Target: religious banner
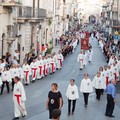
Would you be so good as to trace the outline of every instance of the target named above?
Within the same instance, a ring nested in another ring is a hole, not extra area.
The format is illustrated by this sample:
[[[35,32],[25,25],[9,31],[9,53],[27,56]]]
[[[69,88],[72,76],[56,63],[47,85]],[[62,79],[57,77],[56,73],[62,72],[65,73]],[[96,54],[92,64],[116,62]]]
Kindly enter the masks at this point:
[[[90,33],[86,31],[85,34],[85,38],[89,38],[90,37]]]
[[[89,38],[83,38],[85,39],[81,39],[81,50],[89,50]]]

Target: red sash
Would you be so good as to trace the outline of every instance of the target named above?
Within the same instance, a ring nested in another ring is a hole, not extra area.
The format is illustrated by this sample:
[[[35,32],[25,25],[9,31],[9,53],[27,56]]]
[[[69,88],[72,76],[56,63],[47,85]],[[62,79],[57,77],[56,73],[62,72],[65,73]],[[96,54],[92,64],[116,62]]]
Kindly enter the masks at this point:
[[[32,78],[36,77],[36,72],[37,68],[32,68],[33,72],[33,74]]]
[[[26,81],[28,81],[28,75],[29,71],[24,71],[24,72],[26,75]]]
[[[62,59],[57,59],[60,61],[60,65],[62,68]]]
[[[40,70],[40,75],[42,75],[42,66],[39,66]]]
[[[22,109],[23,110],[24,110],[21,105],[20,103],[20,99],[21,95],[13,95],[16,97],[18,104]]]
[[[54,63],[51,63],[52,67],[52,72],[54,72]]]
[[[79,60],[83,62],[83,59],[79,59]]]
[[[108,81],[108,77],[106,77],[106,86],[107,86],[109,82]]]
[[[44,65],[44,75],[48,74],[48,69],[46,69],[46,65]]]

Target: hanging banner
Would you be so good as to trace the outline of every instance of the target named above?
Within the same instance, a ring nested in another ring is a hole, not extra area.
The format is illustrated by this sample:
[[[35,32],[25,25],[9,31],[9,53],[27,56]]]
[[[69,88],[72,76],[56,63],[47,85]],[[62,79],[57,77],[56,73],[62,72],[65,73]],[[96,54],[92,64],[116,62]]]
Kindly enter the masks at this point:
[[[90,37],[90,33],[86,31],[85,33],[85,37],[88,38]]]
[[[81,49],[84,50],[89,50],[89,38],[83,38],[85,39],[81,39]]]

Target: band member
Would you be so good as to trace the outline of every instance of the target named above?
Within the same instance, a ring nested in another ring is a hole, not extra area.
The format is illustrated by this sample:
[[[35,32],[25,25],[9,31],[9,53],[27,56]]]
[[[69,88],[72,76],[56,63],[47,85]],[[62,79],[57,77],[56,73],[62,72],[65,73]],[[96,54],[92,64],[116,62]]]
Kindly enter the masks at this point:
[[[88,61],[91,62],[92,62],[93,52],[91,49],[89,50],[88,51]]]
[[[75,85],[75,81],[76,80],[72,79],[71,78],[70,83],[68,86],[67,90],[66,95],[68,99],[68,115],[69,117],[71,113],[73,116],[75,110],[76,102],[76,101],[79,97],[78,90],[77,86]],[[71,101],[73,106],[72,107],[72,113],[71,112]]]
[[[32,82],[34,83],[37,77],[37,72],[38,66],[37,65],[36,58],[33,58],[33,61],[30,65],[32,73]]]
[[[38,80],[42,78],[44,75],[43,74],[44,66],[42,58],[38,57],[37,63],[38,69],[37,78]]]
[[[25,61],[22,68],[23,70],[24,81],[25,85],[28,85],[30,82],[31,69],[29,63],[28,65],[27,61]]]
[[[51,55],[50,62],[50,74],[54,73],[56,69],[55,68],[55,62],[53,56],[54,55]]]
[[[88,73],[85,73],[84,76],[84,78],[81,82],[80,88],[80,92],[82,92],[84,96],[84,106],[87,107],[88,105],[88,100],[89,94],[93,92],[92,82],[91,81],[88,77],[89,76]]]
[[[101,78],[100,75],[102,74],[99,72],[97,72],[97,74],[93,79],[92,83],[94,88],[95,88],[96,95],[96,99],[99,100],[100,100],[101,95],[102,91],[103,88],[104,90],[104,82]]]
[[[59,51],[57,55],[57,68],[60,69],[62,68],[63,56],[61,53],[61,51]]]
[[[84,69],[83,68],[83,65],[84,55],[82,50],[78,56],[77,61],[80,62],[80,70]]]
[[[10,72],[12,80],[12,90],[13,92],[14,84],[14,78],[15,76],[19,76],[19,72],[15,64],[12,64],[12,68],[10,68]]]
[[[27,116],[27,112],[25,106],[26,97],[24,88],[21,82],[20,83],[20,78],[19,77],[15,77],[14,79],[15,85],[14,86],[13,95],[14,109],[15,118],[12,119],[14,120],[19,119],[19,118],[22,114],[23,117]]]
[[[1,93],[2,95],[4,88],[5,83],[6,85],[8,94],[10,92],[9,87],[9,82],[13,82],[12,81],[10,72],[7,67],[4,67],[4,71],[3,71],[1,76],[2,84],[1,89]]]

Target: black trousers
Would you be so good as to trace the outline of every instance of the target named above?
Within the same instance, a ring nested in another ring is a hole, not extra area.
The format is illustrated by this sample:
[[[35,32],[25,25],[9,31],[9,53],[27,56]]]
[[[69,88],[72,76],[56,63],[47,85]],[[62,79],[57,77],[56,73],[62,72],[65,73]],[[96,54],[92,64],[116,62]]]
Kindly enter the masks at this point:
[[[72,111],[74,114],[76,104],[76,100],[72,100],[68,99],[68,113],[71,113],[71,102],[72,104]]]
[[[84,97],[84,101],[85,105],[88,105],[88,101],[89,93],[83,93]]]
[[[107,99],[106,112],[105,114],[108,115],[112,115],[113,113],[114,108],[115,104],[114,99],[113,100],[112,95],[108,94],[107,95]]]
[[[14,80],[14,79],[12,77],[12,92],[14,88],[14,83],[15,85]]]
[[[7,91],[9,94],[9,82],[5,81],[4,81],[1,87],[1,94],[3,93],[4,87],[6,83]]]
[[[96,99],[100,100],[101,95],[102,93],[102,89],[95,89],[96,95]]]

